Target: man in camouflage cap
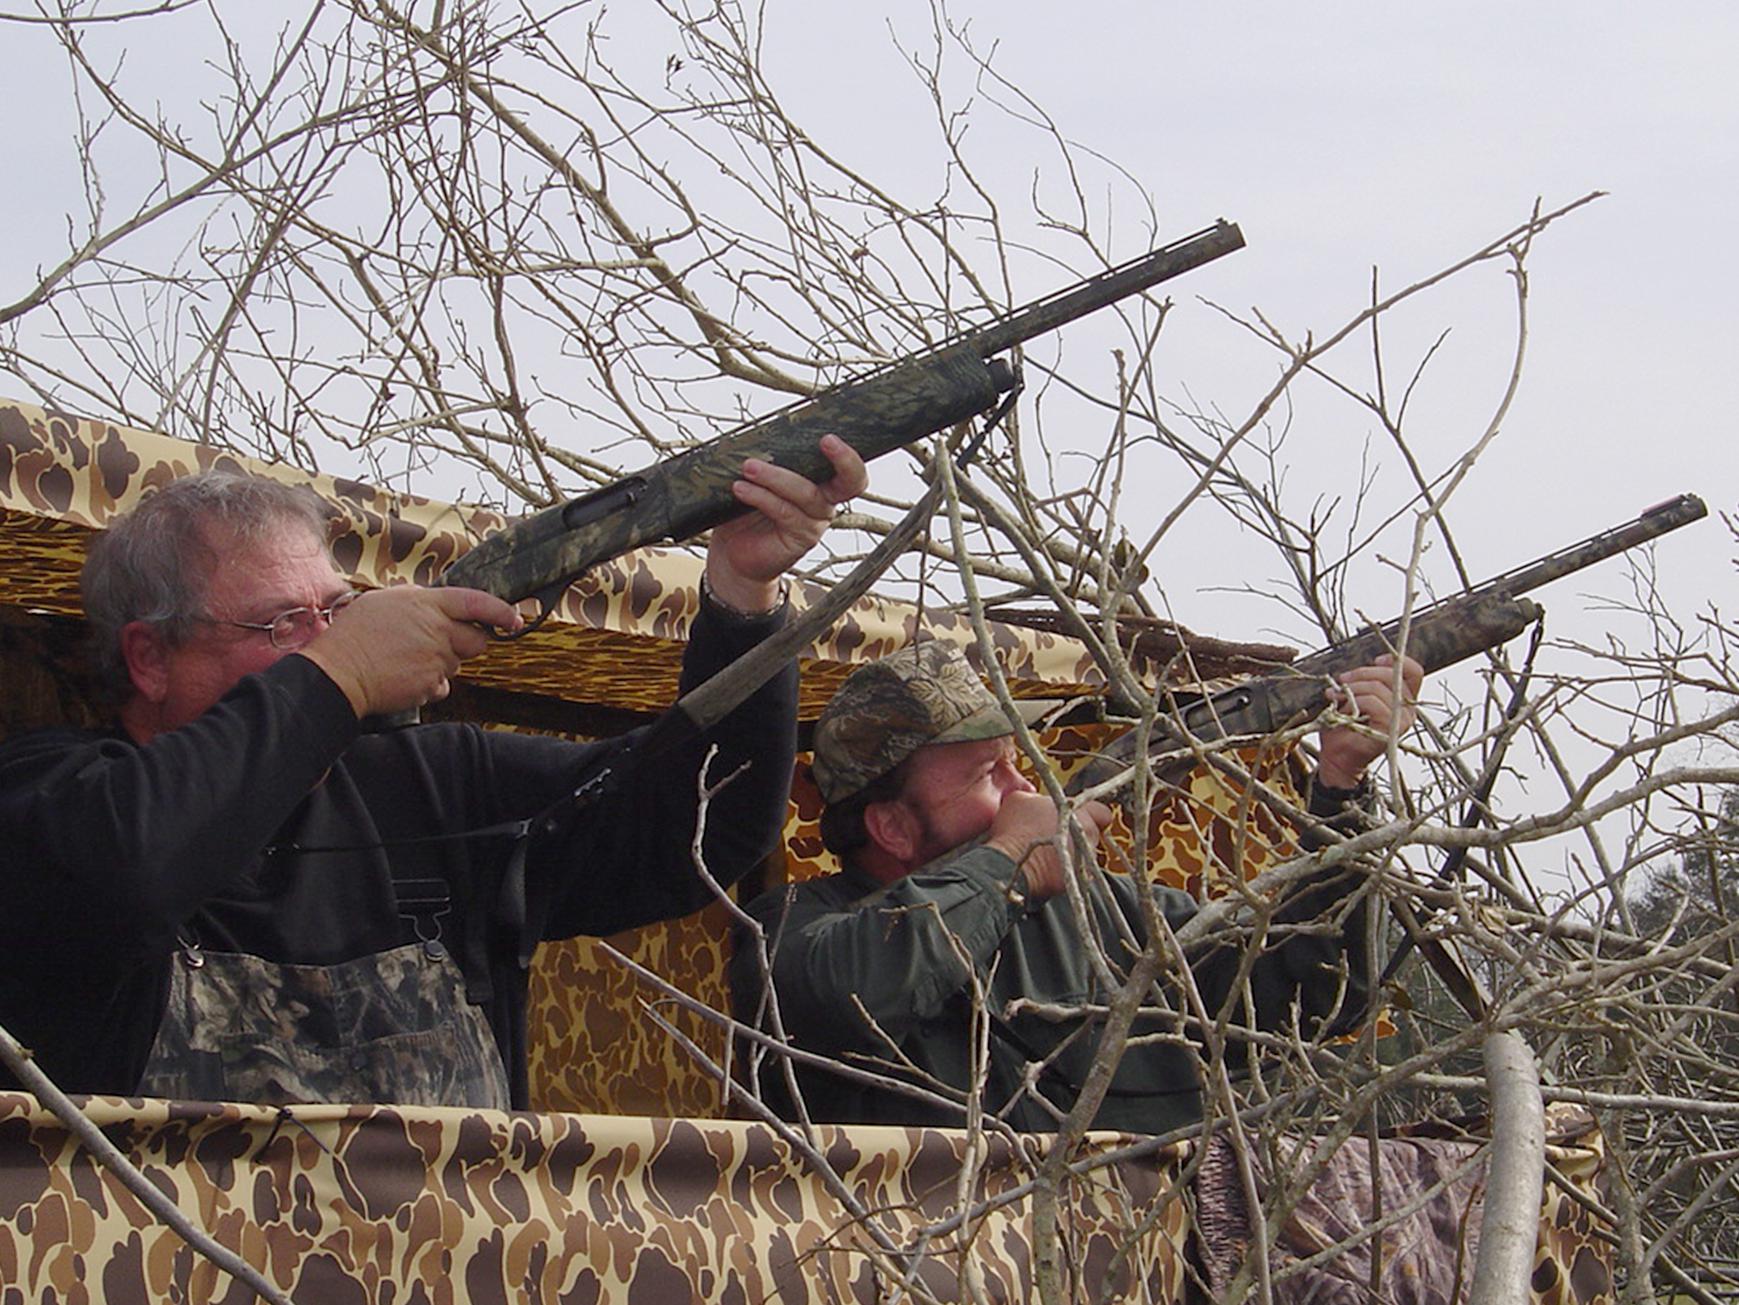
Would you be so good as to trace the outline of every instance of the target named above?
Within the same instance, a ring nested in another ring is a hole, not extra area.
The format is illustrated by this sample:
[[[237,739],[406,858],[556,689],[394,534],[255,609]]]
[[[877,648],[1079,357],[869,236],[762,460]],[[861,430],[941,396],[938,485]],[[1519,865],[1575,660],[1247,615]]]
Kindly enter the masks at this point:
[[[824,801],[822,839],[844,864],[842,873],[769,891],[748,908],[767,935],[781,1024],[796,1045],[860,1072],[834,1072],[799,1062],[796,1076],[811,1118],[827,1121],[949,1126],[963,1122],[968,1086],[982,1075],[982,1106],[1021,1130],[1051,1130],[1071,1106],[1092,1060],[1097,1033],[1087,1018],[1060,1021],[1006,1011],[1014,1001],[1036,1006],[1103,1006],[1105,998],[1068,898],[1058,808],[1019,770],[1008,718],[957,648],[932,639],[854,671],[821,715],[814,736],[814,776]],[[1307,1033],[1362,1007],[1366,980],[1362,939],[1365,906],[1348,875],[1312,881],[1284,902],[1248,978],[1249,1009],[1235,1021],[1275,1029],[1299,1013]],[[1127,1047],[1094,1125],[1155,1134],[1192,1122],[1201,1114],[1195,1056],[1178,1039],[1148,1038]],[[1387,661],[1342,676],[1345,704],[1371,728],[1325,730],[1310,808],[1325,820],[1347,815],[1390,728],[1405,729],[1412,709],[1395,710]],[[1198,910],[1185,893],[1107,874],[1084,881],[1084,901],[1114,965],[1128,966],[1144,933],[1139,894],[1146,890],[1175,930]],[[765,975],[750,931],[740,930],[733,965],[733,996],[740,1020],[768,1025]],[[1191,957],[1192,973],[1210,1012],[1221,1007],[1238,975],[1240,948],[1224,945]],[[1112,812],[1098,801],[1073,809],[1081,849],[1095,850]],[[794,1117],[778,1066],[762,1069],[762,1090],[774,1107]],[[1165,1009],[1140,1018],[1135,1034],[1177,1033],[1182,1022]],[[1409,661],[1403,680],[1409,700],[1419,685],[1419,667]],[[991,1035],[978,1064],[980,1014],[988,1015]],[[902,1065],[874,1083],[860,1071]]]
[[[836,805],[891,771],[920,747],[1006,737],[1013,731],[1002,709],[957,648],[941,641],[925,640],[857,670],[823,712],[815,731],[814,778],[825,801]]]

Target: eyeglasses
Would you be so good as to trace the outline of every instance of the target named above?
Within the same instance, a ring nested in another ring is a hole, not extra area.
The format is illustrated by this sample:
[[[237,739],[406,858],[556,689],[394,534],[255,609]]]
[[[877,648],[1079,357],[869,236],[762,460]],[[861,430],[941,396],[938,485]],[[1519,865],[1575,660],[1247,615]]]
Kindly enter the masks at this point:
[[[206,617],[200,618],[210,623],[267,633],[273,646],[281,651],[295,651],[310,642],[319,631],[320,622],[329,625],[337,614],[354,602],[359,595],[356,591],[347,591],[326,607],[297,607],[278,614],[268,622],[252,622]]]

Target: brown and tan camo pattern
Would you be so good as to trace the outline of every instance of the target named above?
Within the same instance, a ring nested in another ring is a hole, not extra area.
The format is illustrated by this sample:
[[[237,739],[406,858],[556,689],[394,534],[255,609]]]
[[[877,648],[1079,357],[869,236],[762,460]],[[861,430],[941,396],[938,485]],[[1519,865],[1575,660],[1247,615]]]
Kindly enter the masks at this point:
[[[327,1106],[270,1109],[90,1098],[87,1115],[197,1226],[240,1255],[295,1301],[322,1304],[487,1305],[491,1302],[875,1301],[893,1298],[888,1265],[844,1206],[768,1128],[747,1123]],[[30,1096],[0,1093],[0,1305],[236,1301],[252,1298],[156,1220]],[[1062,1199],[1065,1261],[1076,1267],[1069,1300],[1184,1301],[1189,1212],[1206,1194],[1179,1190],[1186,1147],[1122,1159],[1073,1181]],[[816,1146],[896,1249],[907,1248],[919,1227],[957,1213],[965,1134],[928,1130],[819,1127]],[[1023,1197],[928,1243],[916,1277],[938,1300],[1033,1300],[1031,1206]],[[1533,1297],[1543,1305],[1604,1305],[1611,1297],[1606,1261],[1575,1202],[1549,1187]],[[1031,1173],[1027,1159],[993,1138],[984,1152],[976,1199],[1008,1192]],[[1548,1153],[1577,1186],[1593,1190],[1602,1156],[1596,1131]],[[1123,1139],[1109,1133],[1088,1139],[1084,1155],[1108,1153]],[[1124,1230],[1139,1223],[1143,1231],[1123,1255]]]
[[[93,1098],[87,1110],[110,1138],[201,1227],[259,1269],[292,1299],[311,1304],[488,1305],[492,1302],[869,1301],[892,1298],[890,1272],[842,1205],[766,1127],[745,1123],[348,1107],[296,1107],[282,1115],[261,1108]],[[0,1304],[246,1300],[250,1294],[191,1252],[26,1095],[0,1094]],[[1177,1154],[1122,1161],[1072,1183],[1064,1199],[1066,1256],[1082,1269],[1075,1299],[1180,1301],[1186,1205],[1173,1186]],[[895,1129],[820,1129],[818,1148],[896,1247],[956,1210],[965,1135]],[[1030,1205],[1022,1198],[932,1242],[916,1276],[941,1301],[965,1299],[967,1273],[986,1302],[1032,1300]],[[991,1140],[982,1162],[980,1198],[1008,1192],[1031,1172],[1005,1141]],[[1118,1254],[1132,1210],[1157,1214],[1128,1254]],[[1108,1151],[1118,1139],[1110,1135],[1088,1143],[1088,1152]]]

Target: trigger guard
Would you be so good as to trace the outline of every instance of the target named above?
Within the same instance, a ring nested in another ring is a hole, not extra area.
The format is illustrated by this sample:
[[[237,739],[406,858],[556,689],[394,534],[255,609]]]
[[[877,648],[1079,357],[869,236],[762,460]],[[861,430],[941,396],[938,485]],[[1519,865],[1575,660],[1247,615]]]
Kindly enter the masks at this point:
[[[511,642],[516,641],[538,630],[554,612],[562,594],[571,582],[565,580],[527,596],[537,600],[540,609],[537,615],[517,630],[504,632],[498,629],[491,629],[490,637],[497,642]]]

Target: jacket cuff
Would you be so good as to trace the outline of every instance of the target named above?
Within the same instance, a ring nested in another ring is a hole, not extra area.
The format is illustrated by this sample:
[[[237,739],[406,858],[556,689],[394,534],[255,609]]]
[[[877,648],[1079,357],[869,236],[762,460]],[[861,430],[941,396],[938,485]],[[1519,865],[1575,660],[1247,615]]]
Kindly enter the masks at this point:
[[[1314,772],[1311,777],[1307,808],[1310,815],[1330,828],[1344,834],[1355,831],[1361,818],[1374,808],[1374,788],[1368,776],[1362,778],[1357,785],[1349,788],[1340,788],[1324,785]]]
[[[1309,798],[1309,810],[1312,815],[1327,817],[1340,815],[1347,806],[1367,807],[1372,797],[1372,785],[1368,776],[1361,778],[1356,785],[1346,788],[1333,787],[1322,783],[1319,775],[1312,773]]]
[[[998,849],[978,844],[961,853],[950,863],[980,886],[988,894],[1001,898],[1011,923],[1039,909],[1043,904],[1042,900],[1032,900],[1026,890],[1026,879],[1018,864]]]
[[[261,673],[261,679],[276,693],[281,694],[295,704],[295,710],[311,727],[310,737],[327,741],[342,749],[360,733],[360,723],[345,693],[317,664],[298,653],[285,656]]]
[[[756,626],[775,621],[782,624],[789,607],[790,586],[788,581],[780,581],[778,600],[772,608],[762,612],[745,611],[725,602],[714,593],[703,571],[699,586],[702,608],[726,623],[742,626]]]

